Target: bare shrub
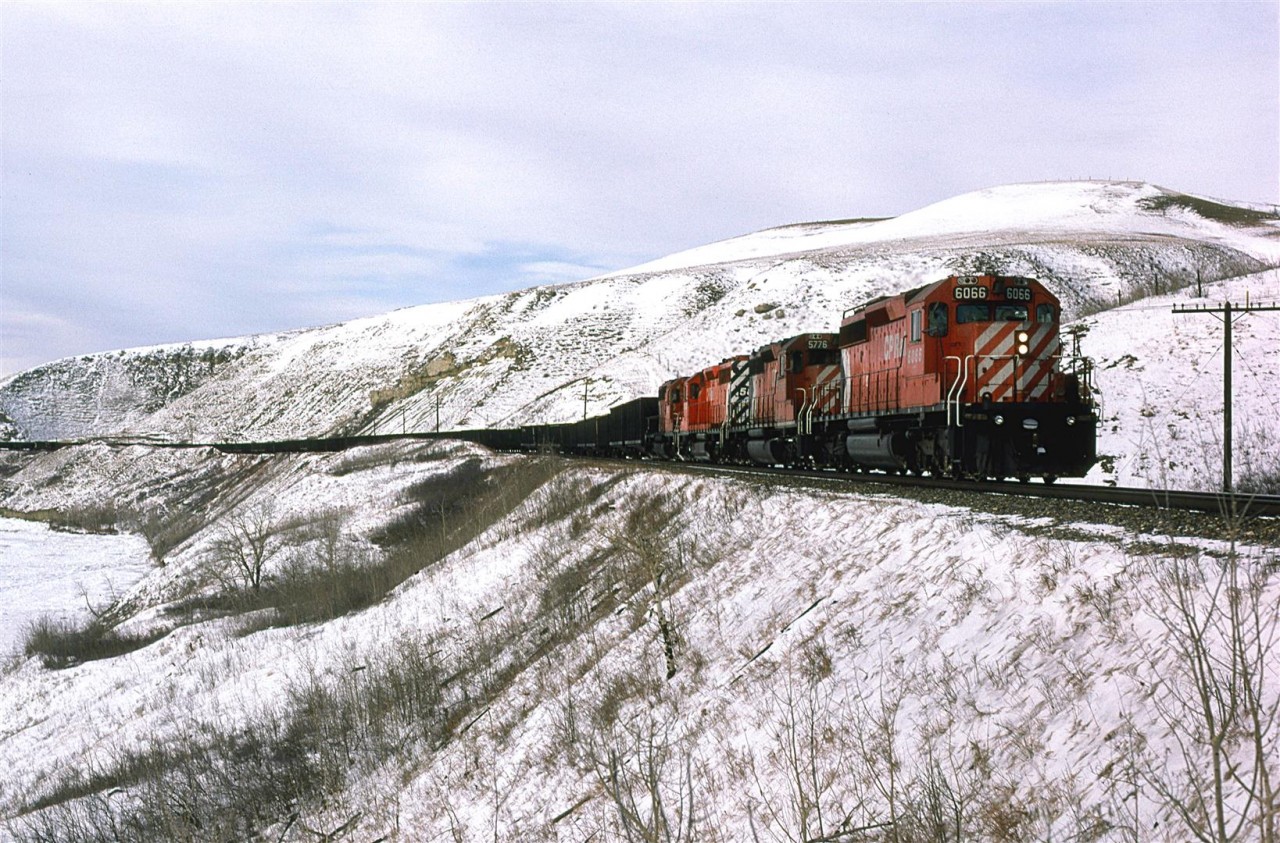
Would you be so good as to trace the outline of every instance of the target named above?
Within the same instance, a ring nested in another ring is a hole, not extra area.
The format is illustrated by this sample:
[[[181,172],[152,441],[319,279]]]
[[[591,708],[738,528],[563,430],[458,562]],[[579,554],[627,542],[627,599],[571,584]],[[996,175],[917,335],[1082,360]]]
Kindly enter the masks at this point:
[[[55,530],[101,534],[114,534],[118,532],[122,514],[118,512],[115,504],[109,500],[103,503],[70,507],[59,510],[50,517],[49,522],[50,527]]]
[[[291,543],[290,527],[277,516],[271,503],[262,503],[235,511],[225,517],[219,527],[210,551],[210,572],[222,582],[256,591],[261,588],[267,573],[267,565]]]
[[[1221,561],[1175,557],[1149,561],[1147,572],[1155,587],[1150,609],[1167,633],[1163,641],[1167,649],[1150,654],[1156,714],[1177,741],[1158,758],[1149,746],[1140,776],[1195,839],[1220,843],[1247,839],[1275,843],[1280,823],[1280,794],[1273,776],[1280,730],[1280,697],[1274,681],[1280,669],[1274,606],[1264,596],[1271,566],[1264,560],[1243,558],[1233,546]]]
[[[683,542],[678,536],[679,519],[675,517],[675,503],[663,495],[653,494],[640,501],[628,513],[624,524],[606,532],[611,547],[622,563],[617,570],[624,593],[634,595],[635,606],[643,612],[651,612],[655,620],[662,647],[667,678],[671,679],[678,670],[676,655],[680,638],[676,622],[671,611],[670,598],[676,588],[688,575],[687,558]],[[640,593],[646,586],[650,587],[647,596]]]
[[[1233,455],[1235,472],[1235,489],[1245,495],[1267,495],[1280,494],[1280,429],[1266,427],[1265,423],[1254,420],[1245,420],[1237,434],[1237,444]]]
[[[867,826],[865,796],[858,788],[858,778],[847,775],[855,759],[848,731],[853,722],[843,700],[830,680],[830,657],[823,647],[812,645],[783,665],[777,689],[770,696],[767,709],[769,743],[762,755],[748,747],[741,762],[751,783],[752,800],[758,800],[761,828],[771,839],[803,842],[839,839]],[[749,803],[749,819],[754,830],[757,818],[755,805]]]
[[[376,533],[372,540],[392,554],[404,558],[399,564],[420,570],[438,561],[469,542],[516,510],[556,472],[550,460],[520,459],[487,467],[476,457],[461,463],[449,472],[426,479],[405,492],[405,501],[411,505],[409,511]]]
[[[591,590],[593,580],[605,564],[607,558],[605,554],[597,551],[580,558],[572,559],[561,568],[558,560],[543,560],[543,564],[537,565],[538,581],[544,583],[539,599],[539,615],[548,625],[548,643],[557,643],[569,639],[609,607],[594,600]]]
[[[136,634],[124,634],[115,629],[101,616],[93,616],[81,622],[44,615],[32,622],[26,631],[21,651],[28,657],[39,657],[46,668],[61,669],[89,661],[111,658],[141,649],[164,636],[168,632],[162,629]]]
[[[171,512],[154,510],[135,517],[133,526],[147,540],[153,560],[161,564],[167,554],[189,539],[205,526],[205,519],[199,513],[184,509]]]
[[[189,731],[170,738],[164,745],[120,755],[112,769],[88,778],[68,773],[59,789],[37,803],[38,810],[23,817],[17,839],[35,841],[124,841],[185,840],[228,841],[248,839],[259,828],[287,819],[303,796],[318,789],[329,773],[318,765],[305,736],[285,734],[279,719],[267,717],[238,733],[205,733]]]
[[[232,841],[255,839],[265,827],[294,824],[302,810],[318,807],[323,797],[343,789],[352,770],[364,770],[395,757],[409,741],[420,740],[433,747],[446,735],[449,719],[442,692],[443,669],[431,641],[402,641],[383,662],[350,666],[344,675],[329,683],[311,675],[291,685],[283,713],[264,715],[240,729],[190,728],[142,750],[122,750],[104,770],[66,772],[55,788],[31,803],[17,833],[17,839],[35,841],[101,840],[134,841],[175,840]]]
[[[490,478],[490,473],[484,470],[482,461],[476,456],[455,465],[450,471],[431,475],[410,487],[403,495],[404,501],[412,505],[410,511],[379,531],[375,538],[376,543],[385,546],[394,546],[425,535],[432,535],[443,545],[451,531],[482,495]]]
[[[170,610],[181,613],[204,609],[224,613],[248,613],[270,608],[274,612],[256,615],[240,630],[245,634],[267,628],[323,621],[374,605],[406,580],[470,542],[507,515],[543,481],[544,475],[518,461],[485,470],[478,458],[462,463],[457,470],[415,485],[407,495],[414,509],[374,536],[384,549],[377,559],[341,534],[341,512],[290,521],[260,518],[261,510],[251,510],[252,518],[228,526],[211,553],[211,574],[223,584],[222,593],[184,601]],[[267,563],[277,558],[286,560],[267,575]],[[458,480],[459,486],[452,486],[449,477]]]
[[[673,717],[666,717],[657,709],[647,707],[630,720],[615,720],[609,729],[598,729],[590,734],[588,751],[597,780],[615,811],[614,834],[630,843],[683,843],[696,840],[699,791],[695,788],[693,752]]]

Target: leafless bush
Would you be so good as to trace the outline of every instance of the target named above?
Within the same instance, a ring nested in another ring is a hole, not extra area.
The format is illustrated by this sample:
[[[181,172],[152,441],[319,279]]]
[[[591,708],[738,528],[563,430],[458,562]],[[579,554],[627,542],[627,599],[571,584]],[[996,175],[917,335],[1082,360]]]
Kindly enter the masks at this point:
[[[1219,843],[1247,839],[1275,843],[1280,825],[1280,796],[1274,776],[1280,730],[1280,696],[1274,683],[1280,667],[1276,646],[1277,625],[1274,606],[1264,595],[1271,567],[1264,560],[1243,558],[1233,546],[1224,560],[1166,558],[1149,561],[1147,572],[1156,589],[1149,607],[1165,631],[1165,651],[1150,653],[1156,714],[1177,741],[1157,758],[1149,747],[1141,776],[1194,839]]]
[[[679,522],[674,513],[675,504],[665,496],[654,494],[642,500],[628,512],[625,524],[606,533],[612,549],[622,563],[616,568],[622,592],[635,596],[634,604],[641,614],[651,613],[655,621],[662,648],[667,678],[673,678],[678,669],[677,657],[680,635],[671,608],[671,596],[688,574],[687,555],[676,526]],[[648,594],[640,593],[647,586]]]
[[[167,512],[159,510],[152,510],[136,516],[133,523],[134,528],[147,540],[153,560],[162,564],[166,555],[193,536],[206,525],[205,517],[198,513],[184,508]]]
[[[848,775],[855,760],[850,729],[857,727],[830,677],[830,658],[823,648],[811,644],[797,659],[788,659],[779,672],[780,678],[767,706],[769,744],[761,754],[749,747],[740,761],[742,772],[750,781],[749,822],[757,838],[762,831],[769,839],[799,843],[840,839],[868,826],[864,794],[859,790],[860,778]]]
[[[1236,472],[1235,485],[1237,491],[1245,495],[1268,494],[1280,494],[1280,430],[1275,427],[1270,428],[1255,420],[1247,420],[1241,426],[1236,439],[1237,444],[1233,458]]]
[[[376,533],[372,540],[390,553],[405,556],[408,564],[416,564],[419,570],[433,564],[495,525],[518,508],[556,472],[551,462],[537,459],[523,459],[487,466],[475,457],[457,465],[451,471],[425,479],[405,492],[404,501],[410,505],[409,511]]]
[[[411,740],[435,746],[447,731],[450,717],[443,691],[444,668],[431,641],[403,641],[381,662],[350,665],[344,675],[326,682],[315,676],[302,677],[292,685],[281,714],[263,715],[235,732],[209,728],[189,729],[142,750],[122,750],[104,770],[67,772],[54,789],[31,804],[16,837],[30,841],[118,840],[122,841],[186,840],[235,841],[253,838],[266,827],[287,824],[347,784],[350,770],[366,770],[397,756]]]
[[[124,841],[128,843],[161,840],[236,841],[251,837],[256,829],[287,819],[302,798],[317,789],[330,773],[317,764],[307,735],[287,734],[280,719],[267,717],[238,733],[185,732],[156,747],[137,752],[123,752],[111,769],[88,778],[68,773],[58,790],[46,796],[24,817],[17,832],[19,841]]]
[[[120,523],[128,515],[118,512],[116,505],[109,500],[103,503],[70,507],[59,510],[50,517],[49,526],[55,530],[104,534],[114,534],[119,531]]]
[[[691,750],[674,717],[665,717],[660,709],[646,707],[632,719],[616,719],[610,728],[593,731],[588,738],[588,751],[597,780],[615,811],[614,834],[630,843],[685,843],[696,839],[699,794],[694,777],[694,761]]]
[[[210,549],[207,570],[224,585],[234,588],[241,587],[255,591],[261,588],[267,573],[267,567],[293,540],[290,527],[276,513],[272,504],[264,502],[232,512],[223,519]]]
[[[80,622],[45,615],[38,618],[30,624],[24,635],[22,650],[27,657],[39,657],[46,668],[59,669],[73,666],[84,662],[116,657],[142,648],[163,637],[167,630],[160,629],[136,634],[120,633],[102,616],[92,616]]]
[[[543,560],[542,564],[535,564],[539,582],[543,584],[539,600],[539,615],[548,626],[550,642],[561,642],[578,633],[589,622],[611,607],[611,601],[598,599],[593,590],[593,581],[607,562],[604,552],[594,551],[580,558],[572,558],[569,553],[563,552],[563,556],[570,556],[569,561],[560,568],[559,559]]]

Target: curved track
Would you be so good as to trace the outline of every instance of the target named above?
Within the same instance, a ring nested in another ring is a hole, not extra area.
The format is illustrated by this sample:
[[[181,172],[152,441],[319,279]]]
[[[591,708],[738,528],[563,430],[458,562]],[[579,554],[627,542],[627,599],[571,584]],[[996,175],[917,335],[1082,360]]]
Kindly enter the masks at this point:
[[[1202,492],[1062,483],[1055,484],[981,481],[870,473],[850,473],[827,470],[789,469],[685,462],[681,463],[656,463],[724,473],[750,473],[775,476],[780,475],[890,486],[950,490],[965,492],[1067,500],[1172,510],[1205,512],[1227,516],[1280,517],[1280,495],[1258,495],[1246,493]],[[0,441],[0,450],[29,451],[51,451],[72,446],[98,444],[113,447],[148,447],[168,449],[193,449],[210,448],[226,453],[252,454],[315,453],[335,452],[355,447],[410,440],[462,439],[484,443],[484,431],[451,431],[438,433],[414,433],[248,442],[192,443],[165,441],[142,437],[98,438],[70,441]]]
[[[1280,517],[1280,495],[1259,495],[1244,493],[1203,492],[1064,483],[1049,484],[966,480],[872,473],[849,473],[833,471],[683,463],[685,467],[704,468],[719,472],[740,472],[846,481],[884,486],[948,490],[971,493],[1043,498],[1172,510],[1191,511],[1222,515]]]

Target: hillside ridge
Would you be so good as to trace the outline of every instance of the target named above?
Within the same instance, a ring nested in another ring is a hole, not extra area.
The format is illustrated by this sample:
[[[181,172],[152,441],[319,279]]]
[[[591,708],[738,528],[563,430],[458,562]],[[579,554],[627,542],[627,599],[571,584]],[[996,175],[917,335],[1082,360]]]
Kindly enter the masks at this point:
[[[0,415],[9,438],[52,439],[125,434],[197,439],[249,440],[420,429],[448,429],[568,420],[582,414],[585,383],[588,413],[654,390],[663,380],[781,337],[809,330],[831,330],[845,309],[873,297],[920,285],[956,272],[999,271],[1038,277],[1061,298],[1067,320],[1192,283],[1241,276],[1280,264],[1280,229],[1257,210],[1200,199],[1137,182],[1066,182],[1001,186],[955,197],[891,219],[858,223],[811,223],[774,228],[707,245],[597,278],[462,301],[417,306],[334,325],[273,334],[104,353],[62,360],[21,373],[0,386]]]

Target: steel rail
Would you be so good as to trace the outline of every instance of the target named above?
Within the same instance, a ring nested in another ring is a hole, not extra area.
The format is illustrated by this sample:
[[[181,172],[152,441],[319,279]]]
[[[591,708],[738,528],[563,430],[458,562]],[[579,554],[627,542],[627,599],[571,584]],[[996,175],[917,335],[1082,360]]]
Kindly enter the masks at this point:
[[[1022,483],[1015,481],[967,480],[862,472],[683,462],[669,463],[659,462],[655,464],[710,472],[756,474],[765,477],[784,476],[862,485],[940,490],[1018,497],[1033,497],[1177,511],[1195,511],[1215,514],[1251,517],[1280,517],[1280,495],[1192,491],[1112,486],[1098,486],[1076,483]]]
[[[879,473],[687,462],[647,461],[643,464],[728,473],[752,473],[764,476],[787,476],[858,484],[957,491],[986,494],[1054,499],[1180,511],[1192,511],[1239,516],[1280,517],[1280,495],[1251,494],[1244,492],[1201,492],[1182,490],[1090,485],[1077,483],[1022,483],[1015,481],[963,480]],[[408,440],[467,439],[466,431],[449,431],[250,442],[183,443],[140,437],[98,437],[79,440],[0,442],[0,450],[29,451],[52,451],[67,447],[97,444],[113,447],[147,447],[165,449],[195,449],[210,448],[226,453],[245,454],[321,453],[339,451],[358,446]]]

